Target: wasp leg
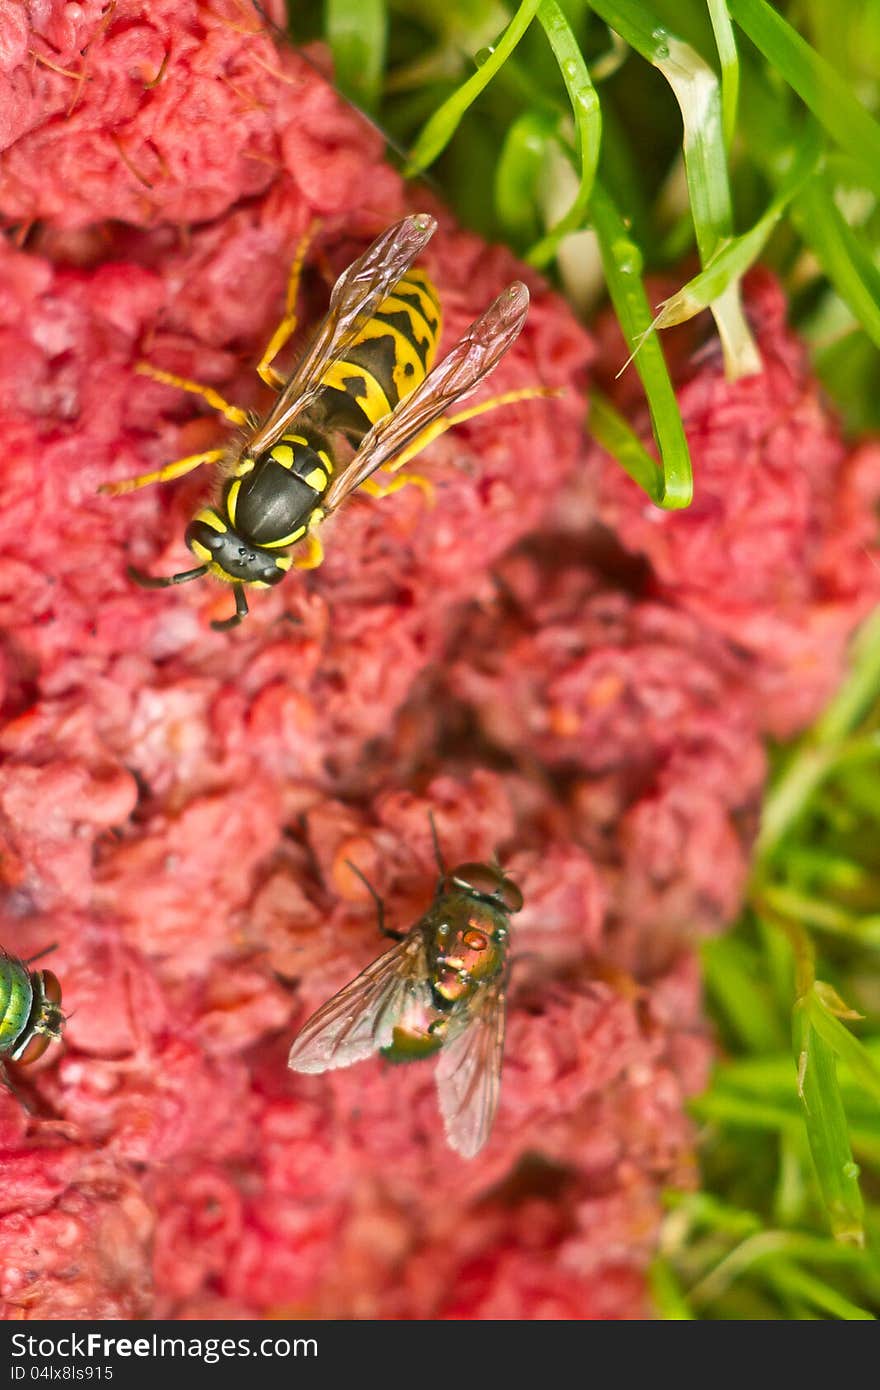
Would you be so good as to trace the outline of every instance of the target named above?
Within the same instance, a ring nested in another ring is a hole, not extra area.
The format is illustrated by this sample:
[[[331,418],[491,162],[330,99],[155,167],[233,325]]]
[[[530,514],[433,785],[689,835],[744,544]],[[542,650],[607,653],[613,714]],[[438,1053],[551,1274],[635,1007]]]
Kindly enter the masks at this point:
[[[346,864],[357,877],[361,880],[372,896],[377,909],[377,924],[380,934],[390,939],[397,941],[403,940],[406,934],[402,932],[389,928],[385,924],[384,903],[381,897],[360,869],[351,860],[345,860]]]
[[[226,620],[211,621],[211,628],[216,631],[227,631],[237,626],[248,615],[249,611],[246,595],[242,585],[236,585],[235,590],[236,613]]]
[[[381,484],[378,480],[380,474],[361,483],[360,490],[375,498],[383,498],[396,492],[408,485],[420,487],[431,506],[435,502],[435,490],[433,484],[427,479],[417,474],[406,473],[399,475],[387,482]]]
[[[206,574],[208,570],[207,564],[171,576],[163,577],[148,576],[129,564],[125,570],[130,579],[141,587],[151,589],[162,588],[176,585],[191,581]]]
[[[270,365],[292,336],[297,326],[296,303],[303,265],[309,247],[320,224],[314,221],[299,242],[294,257],[289,277],[286,295],[285,315],[273,334],[256,369],[259,376],[267,385],[279,390],[284,383],[284,378]]]
[[[317,568],[323,563],[324,555],[324,548],[320,538],[311,530],[303,539],[303,543],[308,549],[307,553],[293,559],[292,568],[299,570],[308,570]]]
[[[424,430],[388,467],[392,471],[396,471],[410,461],[438,437],[454,426],[488,412],[498,407],[530,399],[549,398],[561,395],[561,391],[555,388],[532,387],[519,389],[498,395],[454,415],[440,417]]]
[[[135,371],[159,382],[203,397],[213,409],[225,416],[231,422],[240,426],[247,424],[248,416],[246,411],[228,402],[213,388],[159,369],[146,361],[136,363]]]
[[[133,491],[157,482],[162,482],[183,476],[206,463],[215,463],[225,459],[227,451],[223,449],[216,449],[185,457],[171,462],[160,469],[131,478],[103,484],[97,490],[103,494],[114,496]]]

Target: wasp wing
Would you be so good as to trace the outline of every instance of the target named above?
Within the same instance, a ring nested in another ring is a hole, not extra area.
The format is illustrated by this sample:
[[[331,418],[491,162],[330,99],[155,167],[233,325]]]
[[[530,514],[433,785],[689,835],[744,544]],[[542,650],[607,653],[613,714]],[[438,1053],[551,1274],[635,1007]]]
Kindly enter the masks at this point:
[[[334,286],[327,313],[310,345],[263,422],[248,443],[249,450],[256,455],[272,446],[290,423],[316,396],[328,369],[354,341],[390,292],[424,248],[436,229],[436,220],[428,214],[413,214],[382,233],[367,250],[344,271]]]
[[[442,1047],[435,1076],[440,1108],[449,1145],[464,1158],[473,1158],[489,1137],[497,1106],[500,1089],[506,1014],[504,981],[499,980],[484,987],[485,991],[478,1005],[479,1012]]]
[[[377,959],[319,1009],[306,1023],[293,1043],[288,1058],[288,1067],[299,1072],[316,1073],[347,1066],[364,1059],[391,1043],[393,1030],[410,999],[427,993],[427,969],[424,935],[417,926],[406,937]]]
[[[374,472],[408,447],[451,406],[472,392],[513,344],[523,327],[529,306],[529,292],[524,284],[515,281],[474,322],[448,354],[396,408],[372,427],[351,459],[336,473],[323,502],[325,511],[331,511]]]

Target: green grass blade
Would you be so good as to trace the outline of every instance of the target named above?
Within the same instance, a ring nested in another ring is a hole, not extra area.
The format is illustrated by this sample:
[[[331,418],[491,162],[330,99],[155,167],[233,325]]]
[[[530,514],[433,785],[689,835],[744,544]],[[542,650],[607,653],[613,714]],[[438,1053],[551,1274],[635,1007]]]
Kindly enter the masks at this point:
[[[647,396],[654,434],[661,461],[661,478],[658,486],[646,489],[654,501],[664,508],[683,508],[691,503],[693,491],[691,463],[678,405],[658,340],[652,336],[645,341],[634,362]],[[651,312],[641,278],[642,258],[617,209],[598,179],[591,202],[591,219],[599,241],[606,282],[628,346],[634,352],[651,325]],[[631,474],[642,485],[640,478]]]
[[[804,1117],[810,1149],[832,1232],[836,1239],[849,1244],[862,1245],[864,1241],[863,1217],[864,1209],[858,1182],[858,1168],[853,1158],[845,1113],[839,1087],[834,1051],[813,1027],[808,1004],[802,1000],[794,1007],[794,1042]]]
[[[764,0],[726,0],[730,14],[764,56],[772,69],[779,73],[798,94],[833,138],[858,162],[865,184],[880,195],[880,126],[854,96],[850,85]]]
[[[845,1064],[863,1090],[880,1102],[880,1072],[866,1048],[845,1026],[838,1017],[829,1011],[814,991],[808,998],[806,1006],[811,1024],[817,1033],[832,1050],[839,1060]]]
[[[711,305],[756,262],[774,228],[790,203],[814,174],[821,158],[818,127],[812,126],[800,149],[793,165],[764,214],[750,230],[728,241],[703,270],[677,292],[663,303],[654,323],[655,329],[661,329],[686,321]]]
[[[524,35],[536,14],[541,0],[523,0],[519,8],[499,41],[480,68],[447,99],[429,118],[416,140],[404,171],[406,177],[412,177],[422,172],[434,162],[452,138],[464,114],[497,73]]]
[[[569,210],[528,253],[526,259],[531,264],[542,268],[552,260],[562,237],[584,225],[595,179],[601,141],[602,121],[598,97],[571,26],[555,0],[541,0],[538,11],[538,17],[558,63],[570,100],[574,117],[580,180],[576,196]]]
[[[853,1303],[826,1281],[786,1260],[777,1260],[762,1271],[762,1275],[782,1292],[804,1300],[831,1317],[843,1320],[875,1320],[873,1314]]]
[[[601,392],[594,388],[590,395],[590,413],[588,419],[588,428],[593,437],[649,496],[658,506],[662,503],[662,474],[655,459],[650,455],[632,429]]]
[[[722,120],[725,148],[729,152],[733,142],[736,126],[739,92],[739,62],[733,28],[725,0],[708,0],[708,7],[720,63],[722,76]]]
[[[497,163],[494,192],[496,212],[505,234],[514,245],[523,245],[533,238],[538,230],[538,189],[541,176],[546,164],[549,140],[556,138],[558,119],[545,113],[528,110],[517,118],[509,128]]]
[[[664,27],[648,6],[632,0],[591,0],[591,8],[663,74],[673,91],[681,111],[684,130],[683,149],[691,209],[701,263],[705,267],[732,234],[733,225],[719,83],[714,72],[695,50]],[[731,379],[761,371],[761,362],[741,305],[738,284],[732,282],[711,305],[722,343],[727,374]]]
[[[333,54],[335,80],[344,94],[365,110],[372,112],[376,109],[383,79],[387,25],[386,0],[325,0],[325,31]]]
[[[840,296],[853,312],[876,346],[880,346],[880,272],[858,234],[848,226],[834,202],[834,189],[826,176],[808,184],[798,196],[794,209],[796,224]]]

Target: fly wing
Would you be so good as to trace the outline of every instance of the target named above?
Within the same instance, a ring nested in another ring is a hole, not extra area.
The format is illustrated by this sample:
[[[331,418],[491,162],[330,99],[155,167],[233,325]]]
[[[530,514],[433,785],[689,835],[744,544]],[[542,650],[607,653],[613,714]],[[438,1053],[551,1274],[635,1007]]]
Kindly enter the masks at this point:
[[[344,271],[335,284],[327,313],[308,349],[263,422],[247,444],[253,454],[262,453],[277,440],[289,424],[316,396],[328,369],[354,341],[390,292],[424,248],[436,229],[436,220],[428,214],[414,214],[402,220],[382,233],[368,249]]]
[[[326,512],[332,510],[374,472],[402,452],[450,407],[470,394],[493,368],[512,345],[521,331],[528,313],[529,292],[522,282],[513,282],[474,322],[448,354],[396,408],[372,427],[349,462],[336,473],[323,503]]]
[[[476,1015],[441,1050],[435,1075],[439,1103],[449,1144],[464,1158],[473,1158],[488,1139],[497,1106],[500,1089],[506,1014],[504,982],[499,980],[486,986]]]
[[[415,927],[404,939],[382,955],[328,1001],[307,1021],[291,1047],[287,1064],[291,1069],[305,1073],[316,1073],[347,1066],[364,1059],[391,1043],[393,1030],[410,999],[425,992],[427,969],[424,937],[420,927]]]

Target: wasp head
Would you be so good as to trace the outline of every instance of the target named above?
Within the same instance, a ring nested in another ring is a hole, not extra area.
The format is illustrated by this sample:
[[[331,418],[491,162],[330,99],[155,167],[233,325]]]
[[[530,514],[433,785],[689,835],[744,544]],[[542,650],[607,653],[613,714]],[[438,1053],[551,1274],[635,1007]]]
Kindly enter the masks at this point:
[[[197,558],[208,566],[210,572],[221,579],[263,587],[272,586],[280,582],[291,564],[288,556],[273,553],[254,545],[237,534],[215,509],[207,508],[200,511],[187,528],[185,535],[186,543]]]

